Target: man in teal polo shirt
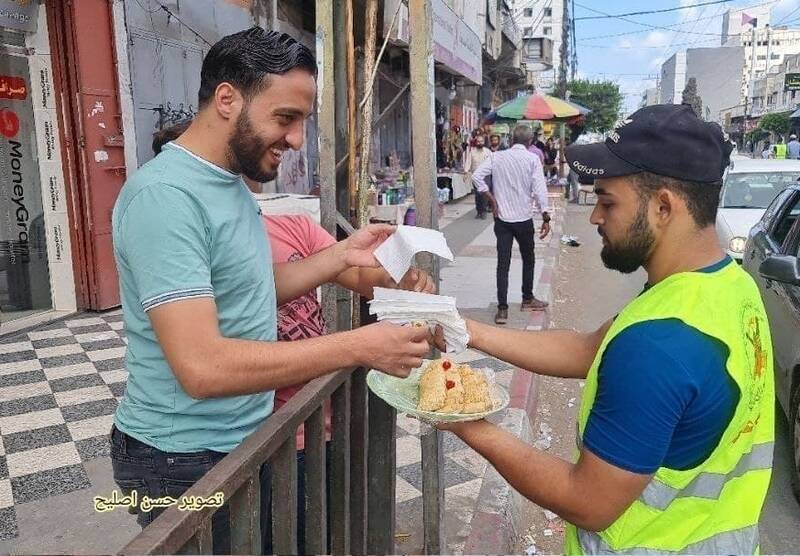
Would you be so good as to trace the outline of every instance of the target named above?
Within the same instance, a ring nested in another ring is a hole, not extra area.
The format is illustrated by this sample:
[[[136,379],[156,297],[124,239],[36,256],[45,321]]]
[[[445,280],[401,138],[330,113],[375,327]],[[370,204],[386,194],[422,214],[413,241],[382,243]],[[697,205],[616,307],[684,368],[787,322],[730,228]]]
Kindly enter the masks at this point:
[[[309,50],[288,36],[256,27],[221,39],[203,61],[199,98],[200,112],[186,132],[128,180],[113,211],[113,235],[128,342],[126,361],[129,377],[125,395],[116,413],[112,441],[112,460],[115,480],[124,491],[136,490],[151,497],[179,496],[257,428],[273,412],[273,390],[305,382],[344,367],[366,366],[405,377],[428,351],[427,331],[383,323],[328,336],[294,342],[276,342],[276,307],[333,279],[350,267],[378,267],[372,251],[394,230],[387,226],[370,226],[324,251],[295,263],[272,266],[270,250],[257,206],[241,176],[262,182],[273,178],[285,149],[302,147],[305,120],[311,113],[316,92],[314,59]],[[229,551],[228,511],[218,511],[213,524],[214,552]],[[262,496],[262,514],[270,501],[266,474]],[[139,512],[139,523],[145,527],[158,514]]]

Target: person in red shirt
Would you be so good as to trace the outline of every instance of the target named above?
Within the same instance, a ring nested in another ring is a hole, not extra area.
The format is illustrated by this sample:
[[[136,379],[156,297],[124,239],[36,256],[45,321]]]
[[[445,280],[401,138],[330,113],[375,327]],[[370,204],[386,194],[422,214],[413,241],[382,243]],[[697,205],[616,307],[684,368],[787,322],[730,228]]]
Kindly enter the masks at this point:
[[[327,248],[336,243],[336,239],[306,215],[262,215],[262,220],[270,243],[273,263],[286,263],[303,259]],[[311,338],[325,335],[327,331],[321,305],[314,290],[278,307],[278,341],[290,341]],[[397,288],[427,293],[436,293],[436,287],[431,276],[413,267],[399,283],[395,283],[383,268],[351,268],[336,277],[335,283],[368,298],[372,298],[374,287]],[[296,433],[298,472],[298,554],[304,554],[304,522],[305,506],[304,486],[305,474],[304,428],[301,424]],[[153,153],[158,155],[165,144],[178,138],[188,127],[191,121],[185,120],[155,133],[152,145]],[[287,403],[306,384],[298,384],[275,391],[275,411]],[[326,402],[325,412],[326,430],[326,442],[331,440],[331,406]],[[260,191],[260,185],[244,176],[244,181],[252,191]]]

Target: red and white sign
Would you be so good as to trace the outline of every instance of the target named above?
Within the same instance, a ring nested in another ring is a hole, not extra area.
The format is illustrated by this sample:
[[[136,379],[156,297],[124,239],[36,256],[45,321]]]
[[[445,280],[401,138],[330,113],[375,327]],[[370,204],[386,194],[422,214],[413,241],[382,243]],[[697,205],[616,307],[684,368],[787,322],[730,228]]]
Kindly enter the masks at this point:
[[[1,135],[9,139],[16,137],[20,129],[20,120],[16,113],[6,109],[0,109],[0,135]]]
[[[0,75],[0,99],[19,100],[24,100],[27,98],[28,92],[27,84],[23,78],[12,76]]]

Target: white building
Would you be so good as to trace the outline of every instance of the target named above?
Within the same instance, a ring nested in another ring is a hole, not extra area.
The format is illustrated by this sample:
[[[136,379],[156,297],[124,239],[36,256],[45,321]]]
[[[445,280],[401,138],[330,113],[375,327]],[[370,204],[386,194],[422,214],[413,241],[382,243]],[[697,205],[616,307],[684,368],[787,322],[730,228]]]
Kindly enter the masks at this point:
[[[741,97],[741,84],[744,62],[743,48],[734,46],[706,48],[691,48],[675,54],[661,66],[660,101],[664,103],[681,104],[683,92],[690,78],[694,78],[697,85],[697,93],[701,98],[703,106],[703,117],[710,121],[717,121],[722,109],[736,104]]]
[[[765,28],[771,23],[771,18],[772,4],[768,4],[745,8],[733,9],[727,11],[723,16],[723,20],[721,45],[726,46],[731,41],[733,46],[742,44],[739,38],[743,31],[749,34],[753,26],[751,23],[742,23],[751,21],[751,18],[756,20],[756,27],[760,29]]]
[[[753,96],[750,89],[754,80],[764,77],[768,71],[783,64],[786,56],[800,53],[800,29],[787,27],[770,27],[772,4],[767,5],[730,10],[723,16],[722,43],[727,46],[740,46],[744,48],[744,64],[742,80],[741,101],[743,105],[747,96]]]
[[[561,61],[561,54],[564,0],[514,0],[510,2],[514,19],[518,27],[522,30],[523,52],[530,51],[532,56],[538,53],[540,57],[552,62],[531,68],[535,77],[533,83],[539,91],[551,92],[558,80],[558,72]]]
[[[655,87],[646,89],[642,94],[642,97],[640,107],[645,107],[654,105],[659,103],[659,90]]]

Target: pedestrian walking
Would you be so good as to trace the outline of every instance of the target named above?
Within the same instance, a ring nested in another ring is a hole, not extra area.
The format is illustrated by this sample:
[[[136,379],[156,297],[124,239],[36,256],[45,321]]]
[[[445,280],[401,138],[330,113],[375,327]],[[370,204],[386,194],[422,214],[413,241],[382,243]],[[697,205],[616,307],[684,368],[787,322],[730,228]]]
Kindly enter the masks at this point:
[[[327,337],[277,343],[277,307],[356,267],[378,267],[372,251],[394,230],[388,226],[370,226],[315,255],[296,262],[273,266],[259,209],[241,175],[257,183],[273,179],[286,148],[302,148],[305,118],[311,113],[316,93],[316,63],[310,51],[288,35],[256,27],[225,37],[211,47],[204,60],[200,80],[199,113],[182,135],[127,180],[113,210],[112,231],[128,345],[126,355],[127,387],[115,414],[111,437],[111,455],[114,480],[124,492],[138,491],[141,498],[178,497],[267,420],[274,406],[274,390],[301,383],[355,365],[371,366],[405,377],[428,351],[427,332],[381,323]],[[230,553],[230,511],[226,504],[212,518],[213,552]],[[260,469],[262,546],[270,551],[270,470],[266,465]],[[139,510],[137,520],[145,528],[161,512]]]
[[[474,137],[475,145],[470,149],[468,155],[464,170],[470,177],[485,160],[492,155],[490,150],[485,147],[485,137],[479,134]],[[473,183],[473,189],[475,193],[476,214],[476,218],[485,219],[487,211],[487,202],[485,198],[477,189]]]
[[[536,299],[533,295],[535,231],[533,216],[537,205],[543,219],[539,237],[543,240],[550,231],[550,211],[542,164],[539,158],[527,150],[533,138],[531,128],[525,124],[514,127],[512,138],[513,144],[510,149],[495,153],[480,165],[472,178],[478,191],[488,199],[494,215],[494,230],[497,240],[497,250],[498,258],[496,274],[498,307],[495,319],[496,324],[506,324],[508,317],[508,277],[514,240],[517,241],[523,261],[521,311],[544,310],[549,303]],[[491,174],[494,190],[490,192],[485,180]]]
[[[764,148],[761,153],[761,158],[763,159],[767,159],[774,158],[772,145],[771,145],[768,140],[765,144]]]
[[[496,152],[502,149],[502,145],[501,136],[498,134],[492,133],[489,138],[490,140],[489,147],[492,152]]]
[[[528,147],[528,151],[534,154],[539,158],[541,163],[544,169],[545,160],[545,156],[543,150],[536,145],[535,143],[531,143]]]
[[[550,179],[556,176],[557,172],[557,168],[556,163],[558,151],[557,147],[553,138],[549,137],[546,142],[544,151],[545,157],[545,176]]]
[[[793,159],[800,159],[800,142],[795,134],[790,135],[790,140],[787,146],[787,152],[788,158]]]
[[[715,227],[722,177],[733,149],[717,124],[701,121],[687,105],[654,105],[635,112],[602,143],[569,147],[567,155],[571,168],[583,178],[594,179],[599,200],[590,218],[603,238],[602,259],[607,267],[628,274],[643,266],[648,280],[642,293],[595,332],[505,330],[468,320],[471,347],[536,373],[585,380],[577,425],[578,461],[561,459],[532,447],[486,421],[442,425],[480,453],[523,495],[567,520],[565,554],[759,554],[759,519],[770,482],[774,441],[774,400],[773,353],[768,319],[756,283],[720,246]]]
[[[780,137],[778,143],[774,145],[773,150],[775,159],[780,159],[782,160],[787,158],[787,146],[783,137]]]

